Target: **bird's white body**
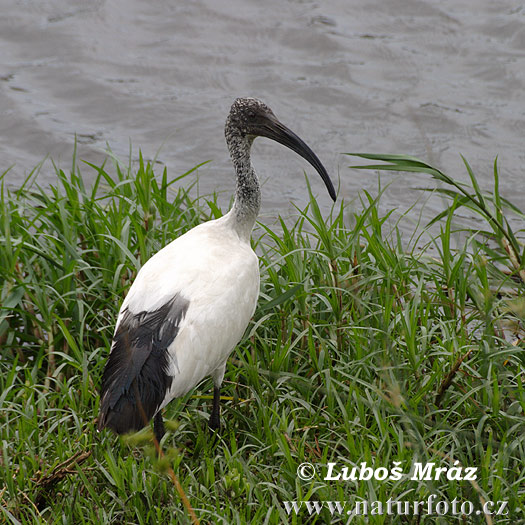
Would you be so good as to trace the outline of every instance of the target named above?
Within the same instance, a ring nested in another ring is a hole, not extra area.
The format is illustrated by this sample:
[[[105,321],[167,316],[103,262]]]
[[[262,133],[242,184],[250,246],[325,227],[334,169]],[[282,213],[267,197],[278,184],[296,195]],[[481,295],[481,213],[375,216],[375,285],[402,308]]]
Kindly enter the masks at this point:
[[[155,310],[180,293],[189,303],[188,309],[180,325],[177,336],[168,348],[170,363],[169,374],[172,378],[171,386],[159,409],[165,406],[169,401],[186,393],[207,376],[211,375],[217,384],[221,384],[227,358],[241,338],[254,312],[259,292],[259,272],[258,259],[250,244],[249,239],[239,235],[234,227],[233,218],[231,212],[221,218],[201,224],[176,239],[150,258],[140,270],[121,307],[116,329],[126,308],[133,314]]]

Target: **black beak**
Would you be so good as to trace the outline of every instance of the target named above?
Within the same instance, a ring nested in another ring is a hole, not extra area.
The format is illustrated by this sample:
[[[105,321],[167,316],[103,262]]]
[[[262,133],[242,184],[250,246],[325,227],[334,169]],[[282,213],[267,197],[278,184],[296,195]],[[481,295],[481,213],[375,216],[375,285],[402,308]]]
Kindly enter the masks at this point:
[[[316,170],[319,174],[324,182],[330,196],[335,203],[336,199],[336,193],[332,183],[326,170],[319,159],[306,143],[294,133],[274,117],[266,122],[261,128],[260,135],[271,139],[291,149],[308,161]]]

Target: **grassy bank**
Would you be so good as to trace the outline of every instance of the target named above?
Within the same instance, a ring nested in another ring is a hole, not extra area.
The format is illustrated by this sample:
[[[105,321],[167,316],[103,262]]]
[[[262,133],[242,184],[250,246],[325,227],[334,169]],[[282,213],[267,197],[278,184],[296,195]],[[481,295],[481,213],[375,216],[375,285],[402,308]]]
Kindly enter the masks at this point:
[[[32,178],[16,191],[3,187],[0,199],[0,345],[0,514],[7,523],[191,523],[166,469],[171,465],[201,523],[348,523],[346,512],[358,501],[423,500],[471,502],[476,510],[486,501],[508,501],[504,516],[407,516],[379,515],[355,518],[351,523],[525,523],[525,405],[523,323],[525,315],[520,245],[505,221],[506,213],[518,213],[497,192],[484,195],[476,184],[464,190],[494,216],[481,215],[481,233],[469,232],[463,245],[453,250],[453,212],[460,206],[476,207],[449,184],[445,188],[452,206],[436,219],[441,231],[423,248],[402,244],[400,232],[384,227],[387,217],[378,215],[378,197],[364,193],[350,221],[341,203],[324,218],[313,201],[293,220],[282,221],[277,232],[261,225],[256,233],[262,280],[259,306],[244,339],[228,362],[223,391],[223,430],[220,440],[213,444],[205,427],[212,400],[210,380],[187,397],[170,403],[165,414],[174,430],[162,441],[168,457],[157,462],[146,432],[125,441],[106,431],[98,434],[93,423],[98,411],[98,388],[120,303],[141,264],[173,238],[201,222],[222,215],[214,198],[191,198],[194,172],[171,180],[165,172],[154,176],[151,165],[141,162],[137,168],[115,167],[82,166],[97,173],[95,184],[87,188],[75,162],[71,173],[57,172],[57,184],[43,192]],[[414,464],[477,469],[475,481],[452,479],[415,479],[323,480],[330,462],[342,467],[399,468],[407,475]],[[284,501],[347,501],[344,517],[325,509],[310,517],[307,507],[289,515]],[[299,480],[296,468],[307,461],[318,470],[311,481]],[[400,170],[411,167],[393,159]],[[417,164],[414,170],[434,174]]]

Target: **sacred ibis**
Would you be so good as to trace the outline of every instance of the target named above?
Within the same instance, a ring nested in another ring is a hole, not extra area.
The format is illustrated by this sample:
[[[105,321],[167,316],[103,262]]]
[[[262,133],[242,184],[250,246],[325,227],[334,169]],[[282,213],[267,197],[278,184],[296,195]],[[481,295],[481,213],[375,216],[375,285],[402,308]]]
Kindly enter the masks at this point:
[[[159,443],[165,431],[161,411],[172,399],[185,395],[207,376],[211,376],[214,383],[213,405],[209,421],[211,429],[218,429],[220,424],[220,389],[228,357],[241,338],[255,310],[259,291],[259,274],[258,259],[250,245],[250,238],[260,207],[260,185],[250,159],[251,144],[257,136],[269,138],[286,146],[305,158],[319,173],[332,199],[336,199],[335,191],[327,172],[316,155],[301,139],[281,123],[267,105],[254,98],[239,98],[233,103],[225,125],[226,140],[237,178],[235,200],[232,209],[221,218],[201,224],[176,239],[148,260],[140,270],[122,305],[118,316],[110,354],[103,374],[98,429],[108,427],[119,434],[142,429],[154,416],[154,432]]]

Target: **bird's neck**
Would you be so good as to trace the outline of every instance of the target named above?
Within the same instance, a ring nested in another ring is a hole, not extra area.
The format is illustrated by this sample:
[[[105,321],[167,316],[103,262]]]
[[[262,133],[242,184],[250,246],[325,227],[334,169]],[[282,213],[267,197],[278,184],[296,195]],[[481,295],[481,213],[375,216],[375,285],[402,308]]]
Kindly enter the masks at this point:
[[[235,133],[227,133],[226,137],[228,146],[235,170],[237,179],[235,200],[232,212],[235,228],[240,236],[249,239],[260,209],[261,192],[258,178],[251,163],[250,154],[251,145],[254,140]]]

